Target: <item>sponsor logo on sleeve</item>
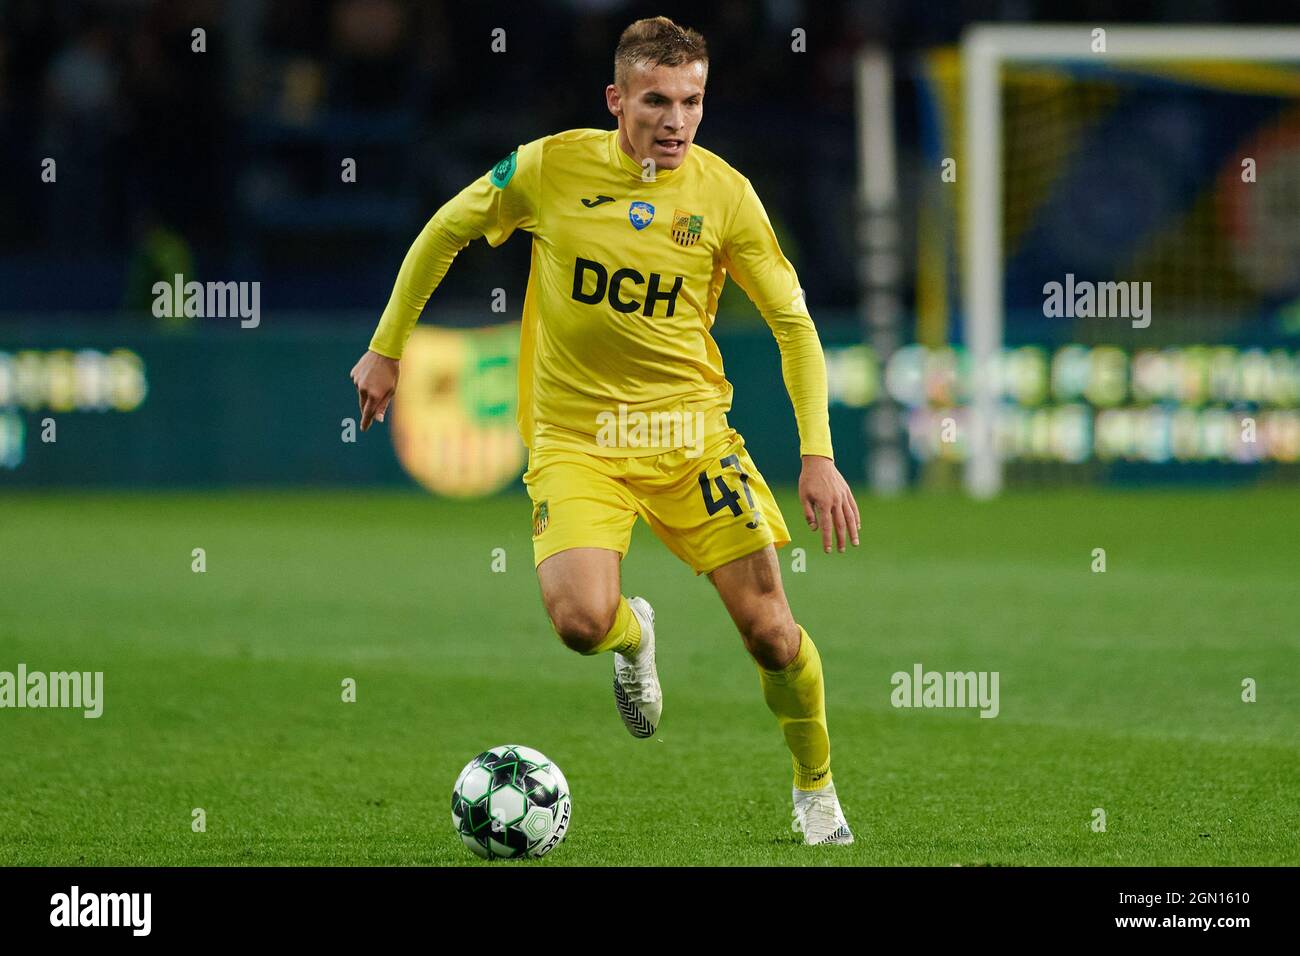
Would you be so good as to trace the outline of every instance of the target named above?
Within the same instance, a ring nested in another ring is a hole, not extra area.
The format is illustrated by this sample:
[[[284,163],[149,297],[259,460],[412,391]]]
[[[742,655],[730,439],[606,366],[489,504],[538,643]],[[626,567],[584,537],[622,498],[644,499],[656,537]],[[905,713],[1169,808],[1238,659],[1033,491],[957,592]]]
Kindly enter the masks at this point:
[[[490,175],[490,179],[493,185],[502,189],[509,183],[517,168],[517,149],[500,161],[493,168]]]

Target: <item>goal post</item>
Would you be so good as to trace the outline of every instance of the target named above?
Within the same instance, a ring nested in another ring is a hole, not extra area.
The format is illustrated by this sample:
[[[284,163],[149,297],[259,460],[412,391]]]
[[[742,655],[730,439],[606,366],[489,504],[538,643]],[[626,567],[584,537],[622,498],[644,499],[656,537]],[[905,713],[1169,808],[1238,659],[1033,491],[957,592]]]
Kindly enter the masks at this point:
[[[903,342],[902,258],[893,73],[895,63],[884,46],[868,46],[858,52],[855,68],[858,173],[856,217],[860,297],[859,322],[863,341],[884,367]],[[867,450],[867,480],[872,492],[882,496],[896,495],[906,487],[908,469],[898,406],[884,391],[864,414],[864,446]]]
[[[1300,28],[1282,26],[1261,28],[1233,26],[1159,27],[1095,24],[1065,25],[975,25],[967,29],[961,41],[961,109],[964,155],[961,244],[962,327],[970,371],[968,452],[963,481],[970,495],[984,499],[998,494],[1003,484],[1003,467],[997,441],[997,423],[1001,401],[999,361],[1004,338],[1004,160],[1002,68],[1027,63],[1094,64],[1183,61],[1227,61],[1294,64],[1300,62]]]

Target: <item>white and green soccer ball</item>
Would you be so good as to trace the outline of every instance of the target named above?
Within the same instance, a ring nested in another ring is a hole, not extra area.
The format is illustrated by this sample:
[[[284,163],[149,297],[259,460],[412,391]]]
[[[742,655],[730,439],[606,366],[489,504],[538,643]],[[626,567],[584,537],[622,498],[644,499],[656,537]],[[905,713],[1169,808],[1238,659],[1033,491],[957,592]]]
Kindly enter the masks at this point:
[[[571,802],[568,783],[560,769],[539,751],[522,745],[502,745],[481,753],[465,766],[456,781],[452,796],[452,823],[465,845],[476,854],[487,859],[544,856],[563,840],[570,822]]]

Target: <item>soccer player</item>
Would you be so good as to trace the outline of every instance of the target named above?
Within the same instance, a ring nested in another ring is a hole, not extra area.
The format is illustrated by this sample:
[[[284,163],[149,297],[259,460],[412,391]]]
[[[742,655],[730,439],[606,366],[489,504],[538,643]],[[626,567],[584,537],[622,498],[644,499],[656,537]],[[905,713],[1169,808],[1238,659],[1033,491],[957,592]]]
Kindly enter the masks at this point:
[[[710,329],[727,275],[739,282],[775,335],[799,433],[802,462],[799,496],[809,527],[819,531],[825,551],[858,544],[859,512],[850,490],[833,463],[824,358],[796,273],[783,254],[750,180],[693,141],[702,117],[709,56],[701,35],[661,17],[635,22],[624,31],[616,48],[614,80],[604,91],[617,130],[573,129],[524,144],[436,211],[407,254],[371,344],[350,374],[359,394],[362,431],[383,418],[396,389],[403,347],[425,304],[461,248],[482,236],[495,248],[519,228],[532,234],[531,265],[523,308],[517,421],[530,455],[524,480],[532,500],[534,555],[543,604],[563,644],[585,656],[613,651],[615,703],[632,736],[651,737],[661,718],[662,697],[655,661],[655,613],[646,599],[621,595],[620,567],[638,514],[671,551],[713,583],[755,662],[764,699],[779,723],[794,763],[792,828],[809,844],[848,844],[853,840],[832,783],[821,661],[813,641],[790,613],[775,551],[791,539],[772,493],[727,418],[733,394]]]

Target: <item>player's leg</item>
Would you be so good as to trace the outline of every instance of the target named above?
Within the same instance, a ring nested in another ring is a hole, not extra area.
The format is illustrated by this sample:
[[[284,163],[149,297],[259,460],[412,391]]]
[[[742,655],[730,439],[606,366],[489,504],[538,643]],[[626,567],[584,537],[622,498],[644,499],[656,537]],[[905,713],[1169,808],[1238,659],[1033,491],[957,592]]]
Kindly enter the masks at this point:
[[[554,629],[566,646],[580,654],[594,654],[609,650],[633,650],[637,635],[626,633],[632,629],[621,609],[625,602],[620,593],[620,553],[615,550],[593,547],[573,547],[546,557],[536,568],[543,604]],[[623,631],[616,629],[622,615]]]
[[[653,609],[642,598],[624,598],[620,592],[620,560],[627,550],[638,507],[617,476],[623,464],[576,453],[552,454],[534,459],[524,479],[534,503],[533,526],[534,556],[543,603],[553,628],[567,647],[588,656],[613,651],[615,704],[623,723],[633,736],[648,737],[656,731],[663,707],[655,660]]]
[[[581,547],[561,551],[543,560],[537,567],[544,605],[555,629],[567,647],[589,656],[613,650],[614,664],[613,689],[617,711],[627,730],[635,737],[644,738],[654,735],[662,715],[662,693],[658,679],[655,653],[653,608],[642,597],[624,598],[619,589],[619,551]]]
[[[775,547],[768,545],[757,552],[735,559],[708,574],[740,633],[746,648],[755,661],[765,701],[780,725],[792,758],[794,773],[794,827],[811,844],[850,843],[854,840],[838,803],[830,771],[830,741],[825,711],[824,682],[820,657],[810,635],[793,619],[782,585]]]
[[[826,723],[821,662],[811,638],[794,620],[784,594],[775,549],[791,540],[774,496],[745,449],[743,438],[730,428],[711,441],[700,457],[668,456],[653,469],[659,477],[637,476],[651,527],[669,548],[699,573],[709,574],[758,668],[764,698],[780,724],[794,763],[796,829],[803,831],[807,842],[852,842],[835,798],[829,765],[829,737]]]
[[[795,787],[805,790],[820,789],[830,783],[830,743],[825,714],[823,677],[820,658],[810,637],[794,619],[784,593],[775,548],[771,544],[753,553],[730,562],[707,575],[717,590],[758,670],[765,700],[779,722],[793,759]]]

